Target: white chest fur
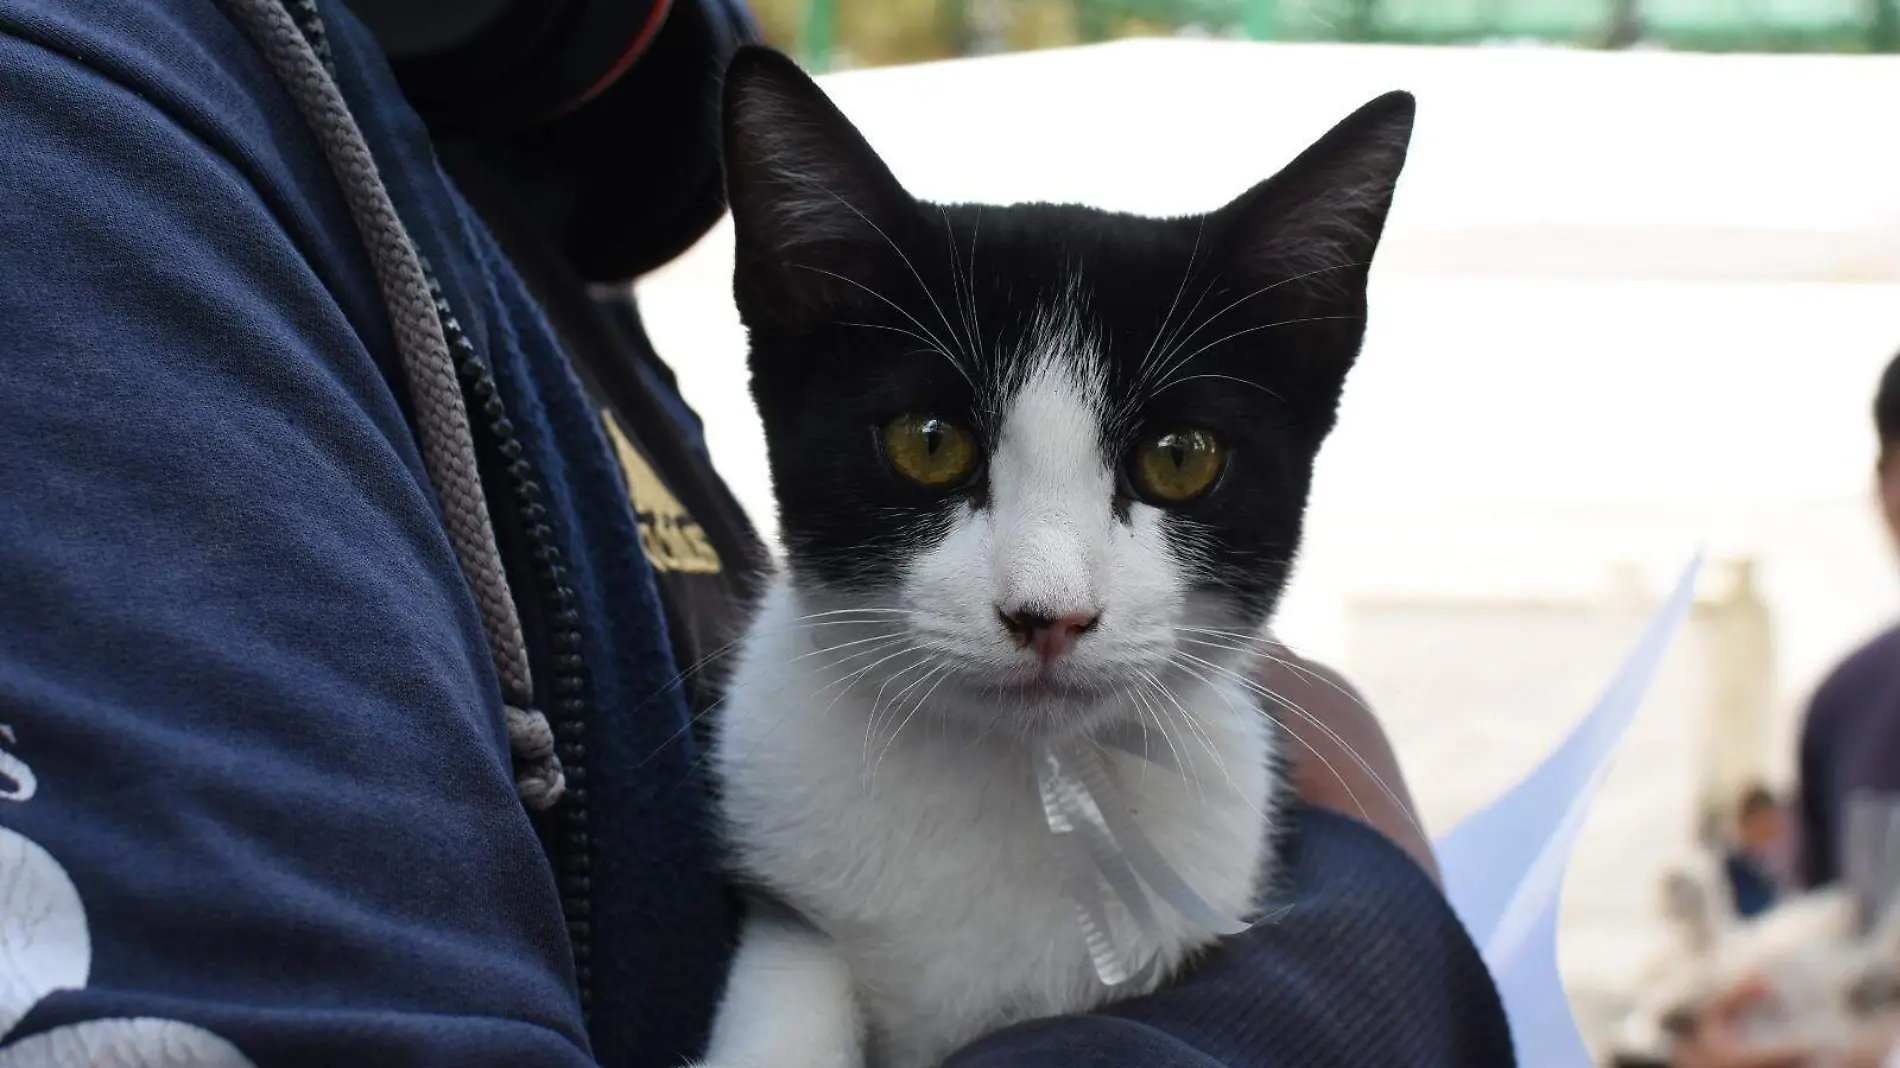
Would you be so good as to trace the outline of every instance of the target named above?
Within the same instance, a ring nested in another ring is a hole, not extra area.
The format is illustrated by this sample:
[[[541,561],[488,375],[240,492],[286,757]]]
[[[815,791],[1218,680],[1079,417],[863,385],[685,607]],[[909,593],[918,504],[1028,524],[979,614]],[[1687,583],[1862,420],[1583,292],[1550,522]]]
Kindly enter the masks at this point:
[[[920,686],[899,700],[874,668],[846,682],[875,655],[840,667],[835,635],[805,619],[797,597],[781,583],[768,597],[737,659],[716,734],[714,765],[722,782],[725,829],[735,864],[818,927],[847,974],[862,1046],[878,1068],[925,1068],[989,1029],[1014,1020],[1077,1011],[1137,990],[1109,990],[1098,982],[1059,876],[1056,853],[1038,801],[1028,742],[999,730],[982,738],[933,714]],[[1269,829],[1271,727],[1244,686],[1210,671],[1169,681],[1168,719],[1146,719],[1149,745],[1180,763],[1176,770],[1117,753],[1110,765],[1141,827],[1183,877],[1220,911],[1243,915],[1254,906]],[[1209,938],[1162,907],[1161,930],[1142,935],[1119,910],[1110,916],[1118,938],[1137,963],[1157,957],[1164,975]],[[852,1064],[856,1057],[786,1048],[796,1038],[782,1038],[771,1058],[776,1065]],[[719,1022],[728,1049],[759,1044],[733,1041],[734,1014],[770,1012],[771,1005],[743,1007],[730,992]]]

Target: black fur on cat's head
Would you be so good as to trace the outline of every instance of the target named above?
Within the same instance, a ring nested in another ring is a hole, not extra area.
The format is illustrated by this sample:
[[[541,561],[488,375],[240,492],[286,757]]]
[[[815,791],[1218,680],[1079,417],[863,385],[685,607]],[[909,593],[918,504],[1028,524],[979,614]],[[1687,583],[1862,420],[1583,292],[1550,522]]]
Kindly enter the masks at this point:
[[[1070,205],[933,205],[911,197],[825,93],[784,56],[750,48],[732,62],[725,90],[724,130],[729,203],[736,230],[735,297],[750,338],[753,392],[764,421],[787,555],[796,581],[824,589],[889,592],[942,617],[926,628],[972,641],[1023,637],[1011,619],[1087,621],[1075,647],[1134,657],[1189,615],[1235,629],[1258,625],[1272,610],[1298,547],[1314,456],[1328,432],[1365,328],[1367,273],[1406,153],[1415,109],[1410,95],[1392,92],[1360,108],[1278,173],[1208,215],[1158,220]],[[973,657],[992,666],[1005,662],[1006,641]]]

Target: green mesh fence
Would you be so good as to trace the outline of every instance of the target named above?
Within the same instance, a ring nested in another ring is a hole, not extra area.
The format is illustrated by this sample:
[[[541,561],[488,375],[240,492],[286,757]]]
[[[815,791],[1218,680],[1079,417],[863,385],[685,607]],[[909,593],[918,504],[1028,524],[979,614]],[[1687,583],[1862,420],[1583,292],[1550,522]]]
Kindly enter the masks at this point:
[[[1900,45],[1893,34],[1900,10],[1896,0],[1367,0],[1234,0],[1223,13],[1197,12],[1199,23],[1231,30],[1268,26],[1271,32],[1250,34],[1292,40],[1355,40],[1425,43],[1455,43],[1523,39],[1593,46],[1643,43],[1692,50],[1893,51]],[[1083,6],[1103,0],[1077,0]]]
[[[750,0],[776,38],[794,46],[807,63],[821,70],[832,66],[834,50],[851,65],[914,61],[979,51],[1014,50],[1138,35],[1183,33],[1291,41],[1352,41],[1433,44],[1534,41],[1583,47],[1657,47],[1689,51],[1900,52],[1900,0]]]

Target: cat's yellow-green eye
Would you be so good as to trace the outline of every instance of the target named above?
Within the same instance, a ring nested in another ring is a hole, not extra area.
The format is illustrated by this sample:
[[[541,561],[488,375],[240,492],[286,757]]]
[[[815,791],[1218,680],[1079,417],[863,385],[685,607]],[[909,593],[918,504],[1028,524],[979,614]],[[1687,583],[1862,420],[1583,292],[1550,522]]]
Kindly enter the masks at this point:
[[[958,486],[968,479],[978,464],[979,452],[975,434],[960,425],[934,416],[908,413],[894,418],[884,426],[882,433],[884,452],[892,466],[903,477],[928,488],[947,489]]]
[[[1138,444],[1132,459],[1130,475],[1134,488],[1142,499],[1159,506],[1175,506],[1187,503],[1204,494],[1218,479],[1224,463],[1223,451],[1213,435],[1204,429],[1169,429],[1148,435]]]

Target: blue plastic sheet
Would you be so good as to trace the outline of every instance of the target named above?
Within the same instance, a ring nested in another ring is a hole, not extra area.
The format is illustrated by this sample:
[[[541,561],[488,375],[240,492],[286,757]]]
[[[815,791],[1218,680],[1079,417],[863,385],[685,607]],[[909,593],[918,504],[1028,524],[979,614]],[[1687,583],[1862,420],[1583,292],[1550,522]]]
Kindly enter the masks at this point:
[[[1695,583],[1702,561],[1699,554],[1688,567],[1595,707],[1545,761],[1499,799],[1459,824],[1435,845],[1449,901],[1475,941],[1497,983],[1521,1063],[1531,1068],[1591,1068],[1592,1061],[1575,1025],[1558,973],[1556,936],[1563,878],[1592,795],[1651,683],[1662,658],[1693,604]]]

